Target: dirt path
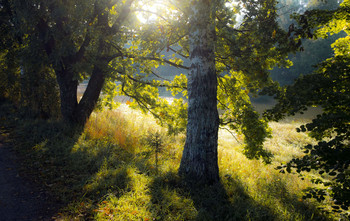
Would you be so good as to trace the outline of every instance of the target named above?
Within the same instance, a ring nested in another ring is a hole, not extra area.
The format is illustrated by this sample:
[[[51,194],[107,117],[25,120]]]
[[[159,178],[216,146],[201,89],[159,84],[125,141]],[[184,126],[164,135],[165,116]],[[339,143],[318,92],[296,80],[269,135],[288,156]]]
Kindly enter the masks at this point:
[[[2,138],[0,134],[0,220],[8,221],[19,220],[23,221],[32,220],[52,220],[53,215],[57,213],[56,206],[50,201],[47,193],[41,188],[35,185],[19,173],[18,159],[15,154],[8,145],[6,145],[1,142]]]

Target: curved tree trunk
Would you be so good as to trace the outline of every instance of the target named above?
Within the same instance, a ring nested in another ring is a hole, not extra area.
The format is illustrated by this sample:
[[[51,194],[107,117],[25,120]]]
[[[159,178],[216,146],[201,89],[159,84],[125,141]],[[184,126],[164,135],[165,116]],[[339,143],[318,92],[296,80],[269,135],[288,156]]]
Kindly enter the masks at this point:
[[[75,111],[78,105],[77,98],[77,92],[78,82],[77,80],[73,80],[74,73],[71,72],[67,70],[64,69],[59,71],[55,70],[60,91],[61,109],[61,113],[64,121],[68,123],[71,123],[75,121],[74,114]]]
[[[188,81],[188,120],[186,141],[179,170],[179,174],[184,177],[188,182],[198,182],[202,184],[211,184],[219,181],[219,175],[217,149],[219,120],[217,108],[217,80],[215,68],[215,56],[214,52],[215,36],[215,2],[208,0],[191,0],[190,35],[190,54],[191,66]]]
[[[84,125],[93,111],[96,106],[99,97],[102,90],[103,85],[105,81],[105,74],[102,69],[96,66],[95,66],[93,70],[92,74],[87,87],[83,96],[79,103],[77,108],[74,114],[75,114],[76,118],[75,119],[78,124],[83,125]]]
[[[76,74],[73,67],[83,61],[88,46],[91,45],[92,33],[88,30],[83,42],[78,50],[74,53],[68,52],[65,54],[57,57],[54,52],[57,50],[59,39],[55,39],[54,29],[58,29],[68,36],[73,34],[63,30],[63,21],[69,18],[61,17],[56,17],[56,24],[55,28],[50,27],[45,19],[40,19],[36,27],[44,43],[43,48],[46,52],[55,71],[60,90],[61,107],[61,111],[63,119],[67,124],[74,125],[84,125],[94,109],[96,105],[106,78],[106,73],[110,60],[119,55],[109,55],[111,45],[105,45],[105,39],[112,37],[117,34],[130,13],[130,8],[134,0],[127,0],[114,24],[110,27],[108,13],[104,13],[105,7],[102,2],[96,1],[92,17],[98,20],[97,25],[99,30],[104,30],[103,34],[99,37],[99,41],[95,59],[97,62],[89,63],[94,67],[86,90],[80,102],[77,101],[77,94],[78,80],[76,80]],[[47,40],[45,36],[49,36]],[[71,37],[66,39],[73,39]]]
[[[78,104],[77,98],[77,94],[78,80],[72,80],[73,73],[69,73],[68,71],[64,71],[58,72],[57,77],[58,82],[60,90],[61,108],[62,117],[65,122],[71,125],[84,125],[89,117],[96,106],[99,97],[102,90],[103,85],[105,81],[105,74],[103,70],[95,65],[92,74],[87,87],[82,98]]]

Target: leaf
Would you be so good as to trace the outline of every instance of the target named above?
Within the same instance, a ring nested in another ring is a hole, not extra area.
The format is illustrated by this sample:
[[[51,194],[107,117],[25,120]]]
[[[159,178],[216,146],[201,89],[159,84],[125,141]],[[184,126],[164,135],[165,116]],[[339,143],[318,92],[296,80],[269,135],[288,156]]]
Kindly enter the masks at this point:
[[[276,34],[276,30],[275,29],[272,33],[272,38],[275,38]]]

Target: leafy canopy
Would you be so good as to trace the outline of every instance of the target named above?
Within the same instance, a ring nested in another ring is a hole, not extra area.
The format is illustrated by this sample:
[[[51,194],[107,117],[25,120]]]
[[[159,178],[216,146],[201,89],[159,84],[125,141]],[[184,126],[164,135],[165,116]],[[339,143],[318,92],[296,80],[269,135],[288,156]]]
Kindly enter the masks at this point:
[[[277,16],[276,2],[271,0],[255,2],[247,1],[240,1],[235,5],[230,1],[217,1],[218,7],[216,14],[216,65],[218,81],[218,107],[222,112],[220,121],[222,126],[227,126],[232,129],[244,134],[246,143],[245,153],[250,158],[257,158],[262,157],[268,163],[271,155],[265,151],[262,144],[266,137],[271,136],[266,120],[260,118],[258,113],[253,108],[250,98],[256,95],[259,89],[273,84],[268,72],[276,65],[287,66],[291,63],[286,59],[289,52],[297,50],[301,44],[289,33],[280,28],[277,22]],[[188,31],[188,1],[163,1],[168,8],[163,10],[169,12],[165,14],[152,13],[155,17],[147,23],[142,22],[134,29],[135,33],[127,48],[127,59],[132,61],[127,67],[122,60],[118,60],[112,65],[117,70],[124,69],[123,74],[116,78],[122,83],[119,87],[120,93],[135,98],[131,106],[140,107],[145,111],[149,111],[163,124],[167,125],[170,133],[177,133],[185,130],[187,113],[186,95],[187,79],[186,74],[189,54]],[[177,96],[170,102],[159,97],[159,87],[165,87]],[[240,10],[245,13],[241,23],[237,23],[236,18]],[[162,65],[170,65],[176,69],[162,68]]]
[[[326,194],[329,194],[334,200],[333,210],[337,212],[346,211],[350,205],[350,173],[349,169],[350,143],[350,28],[350,0],[345,0],[337,10],[318,10],[308,11],[297,17],[299,21],[301,35],[313,37],[326,37],[341,32],[345,32],[345,37],[337,39],[332,45],[334,55],[319,64],[316,71],[314,73],[298,78],[293,85],[277,89],[276,96],[279,102],[274,108],[266,113],[269,118],[277,120],[286,115],[292,115],[298,112],[302,112],[311,106],[321,106],[324,112],[309,123],[297,129],[300,133],[308,131],[312,137],[318,141],[318,145],[307,145],[305,148],[306,155],[301,158],[297,158],[278,168],[291,172],[291,168],[295,168],[298,173],[314,170],[318,172],[314,177],[313,182],[323,184],[324,188],[312,188],[307,191],[306,198],[313,197],[320,201],[325,199]]]

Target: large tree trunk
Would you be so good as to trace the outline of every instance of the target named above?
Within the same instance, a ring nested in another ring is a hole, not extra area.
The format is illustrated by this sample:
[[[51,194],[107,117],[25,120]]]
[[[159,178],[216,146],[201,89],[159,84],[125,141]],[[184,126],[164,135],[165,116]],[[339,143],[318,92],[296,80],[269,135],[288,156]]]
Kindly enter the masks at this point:
[[[187,136],[179,171],[180,176],[183,176],[188,182],[198,182],[202,184],[211,184],[219,181],[219,175],[217,149],[219,120],[217,108],[217,81],[215,67],[215,56],[214,52],[215,36],[215,2],[208,0],[191,0],[190,35],[190,54],[191,64],[190,73],[188,79],[188,113]]]
[[[78,105],[77,109],[75,113],[76,117],[76,122],[81,125],[84,125],[93,111],[96,106],[99,97],[102,90],[103,85],[105,81],[105,74],[102,69],[95,65],[94,69],[85,92],[81,100]]]
[[[77,98],[77,92],[78,82],[77,80],[73,80],[73,73],[68,70],[64,69],[62,70],[55,70],[60,91],[61,109],[61,113],[64,121],[70,124],[71,124],[76,121],[75,120],[74,114],[78,105]]]
[[[64,13],[59,16],[52,16],[55,21],[56,25],[53,27],[49,25],[47,20],[43,18],[39,19],[38,23],[36,27],[39,33],[39,37],[43,43],[43,47],[55,71],[60,90],[61,108],[62,117],[65,122],[71,125],[84,125],[95,107],[105,81],[105,77],[109,62],[114,56],[108,56],[112,50],[110,45],[105,45],[105,40],[114,36],[119,32],[130,12],[130,8],[134,0],[127,0],[122,9],[114,24],[110,27],[109,20],[109,14],[104,11],[106,6],[102,2],[96,1],[94,7],[92,18],[98,20],[96,26],[97,33],[92,30],[88,30],[93,27],[88,28],[85,38],[79,49],[75,54],[70,51],[65,51],[64,56],[58,56],[55,53],[56,50],[61,50],[58,43],[66,43],[60,39],[55,39],[58,33],[63,33],[64,40],[70,39],[70,43],[75,44],[72,39],[74,39],[74,33],[64,29],[65,26],[70,24],[70,22],[65,23],[64,21],[69,18]],[[83,96],[82,100],[78,103],[77,98],[77,92],[78,82],[72,67],[83,61],[88,47],[91,46],[91,35],[100,33],[102,31],[96,53],[96,63],[90,63],[94,68],[90,78],[88,86]],[[49,14],[56,11],[50,8]]]
[[[90,79],[87,87],[82,98],[78,104],[77,99],[77,94],[78,80],[73,80],[73,73],[66,71],[57,72],[57,78],[60,90],[61,108],[62,117],[65,122],[71,125],[84,125],[89,117],[96,106],[99,97],[102,90],[103,85],[105,81],[105,74],[103,70],[96,65],[95,65]]]

